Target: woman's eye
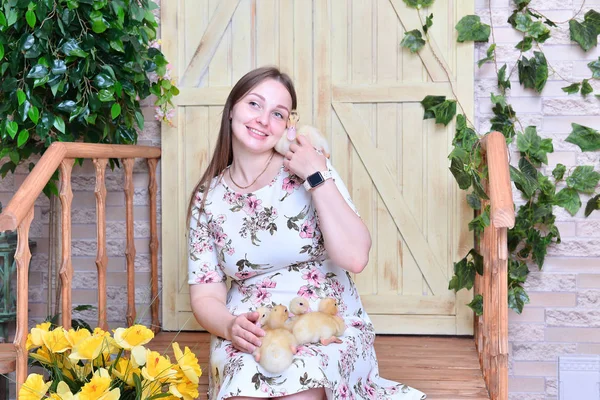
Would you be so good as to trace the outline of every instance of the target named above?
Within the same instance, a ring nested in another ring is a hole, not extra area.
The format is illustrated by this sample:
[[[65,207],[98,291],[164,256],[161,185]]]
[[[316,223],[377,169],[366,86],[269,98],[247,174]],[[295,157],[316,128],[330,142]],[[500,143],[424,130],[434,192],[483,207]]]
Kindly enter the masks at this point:
[[[253,107],[257,107],[260,105],[255,101],[249,101],[249,104]]]
[[[283,114],[279,112],[276,112],[274,113],[277,118],[282,119],[284,118]]]

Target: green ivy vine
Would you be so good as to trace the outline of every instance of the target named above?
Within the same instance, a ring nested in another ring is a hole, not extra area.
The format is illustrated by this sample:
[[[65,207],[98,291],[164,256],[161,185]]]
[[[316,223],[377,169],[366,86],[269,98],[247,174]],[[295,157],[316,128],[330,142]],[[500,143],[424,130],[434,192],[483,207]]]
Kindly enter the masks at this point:
[[[492,108],[491,131],[500,131],[505,137],[508,145],[515,142],[520,155],[517,166],[510,166],[510,177],[525,203],[516,210],[515,226],[508,231],[508,306],[520,314],[525,304],[529,303],[529,297],[523,286],[532,266],[542,270],[549,245],[561,243],[560,233],[555,223],[554,206],[562,207],[574,216],[582,206],[581,195],[592,195],[585,207],[585,217],[600,209],[600,194],[596,194],[600,176],[591,165],[578,166],[568,171],[565,165],[557,164],[550,177],[541,172],[548,163],[547,155],[554,150],[552,140],[540,137],[535,126],[523,127],[509,101],[507,90],[511,89],[510,77],[516,72],[521,86],[542,93],[551,70],[570,85],[561,88],[568,94],[579,94],[584,97],[594,93],[589,80],[600,79],[600,58],[588,64],[592,76],[580,82],[571,82],[561,77],[549,64],[541,45],[551,37],[551,28],[568,23],[571,40],[587,51],[597,46],[600,32],[600,14],[593,9],[580,16],[585,0],[576,15],[564,22],[555,22],[529,6],[532,0],[513,0],[514,9],[507,22],[522,35],[522,40],[515,46],[520,52],[516,64],[509,70],[507,63],[499,67],[496,58],[496,43],[491,43],[484,58],[478,61],[478,67],[490,62],[494,63],[497,74],[498,95],[491,93]],[[457,107],[464,111],[453,87],[456,99],[447,99],[443,96],[427,96],[421,101],[424,111],[424,119],[432,118],[437,123],[446,125],[455,120],[456,129],[449,158],[451,171],[461,189],[467,191],[466,200],[470,207],[476,211],[476,216],[469,224],[469,228],[479,237],[490,222],[490,208],[482,206],[482,200],[489,200],[481,183],[487,176],[480,141],[484,135],[476,131],[464,113],[457,115]],[[454,264],[454,273],[449,283],[449,290],[472,289],[477,274],[483,275],[483,257],[472,248],[465,257]],[[466,15],[456,25],[457,41],[489,42],[494,33],[493,27],[482,22],[478,15]],[[600,150],[600,133],[592,128],[573,123],[571,132],[566,141],[576,145],[584,152]],[[434,15],[428,14],[421,30],[407,31],[400,45],[415,53],[421,50],[429,39],[427,30],[432,26]],[[416,8],[421,19],[421,9],[431,6],[435,0],[403,0],[410,7]],[[483,311],[483,298],[478,294],[469,305],[480,316]]]

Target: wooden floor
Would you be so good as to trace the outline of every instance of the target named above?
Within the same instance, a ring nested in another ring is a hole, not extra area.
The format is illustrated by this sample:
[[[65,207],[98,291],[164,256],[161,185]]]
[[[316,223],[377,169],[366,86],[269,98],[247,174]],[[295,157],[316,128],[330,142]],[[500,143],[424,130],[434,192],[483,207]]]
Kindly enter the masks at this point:
[[[489,400],[489,396],[483,380],[473,339],[469,338],[457,338],[414,336],[377,336],[375,347],[382,377],[401,382],[425,392],[429,399],[460,400],[465,399]],[[205,333],[179,332],[160,332],[150,344],[153,350],[164,352],[169,349],[166,353],[173,357],[170,342],[177,341],[183,350],[186,345],[196,353],[203,371],[207,371],[209,343],[209,335]],[[203,373],[200,383],[201,399],[206,399],[208,376]]]

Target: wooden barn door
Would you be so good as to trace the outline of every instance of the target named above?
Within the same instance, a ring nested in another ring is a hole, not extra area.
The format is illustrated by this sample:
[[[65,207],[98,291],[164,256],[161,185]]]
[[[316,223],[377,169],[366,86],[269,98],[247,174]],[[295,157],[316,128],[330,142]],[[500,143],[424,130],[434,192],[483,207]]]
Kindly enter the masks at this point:
[[[472,334],[472,313],[465,305],[472,295],[447,291],[453,262],[461,258],[472,243],[467,227],[469,211],[448,169],[448,155],[454,127],[437,127],[432,120],[423,121],[423,111],[419,102],[427,95],[444,95],[454,99],[450,81],[471,119],[473,103],[473,45],[456,44],[454,26],[463,15],[473,13],[472,0],[440,0],[419,15],[401,0],[171,0],[162,2],[162,38],[164,51],[174,66],[173,75],[178,80],[181,93],[177,98],[176,126],[162,128],[163,319],[165,330],[199,329],[189,309],[185,221],[187,202],[191,191],[206,166],[216,139],[222,105],[232,85],[245,73],[258,66],[277,65],[294,79],[299,99],[298,111],[303,123],[312,123],[328,136],[332,149],[332,162],[345,181],[361,214],[373,237],[370,263],[363,273],[355,277],[364,304],[379,333],[441,334]],[[417,28],[428,13],[434,13],[434,24],[430,31],[432,41],[415,56],[399,46],[405,32]]]

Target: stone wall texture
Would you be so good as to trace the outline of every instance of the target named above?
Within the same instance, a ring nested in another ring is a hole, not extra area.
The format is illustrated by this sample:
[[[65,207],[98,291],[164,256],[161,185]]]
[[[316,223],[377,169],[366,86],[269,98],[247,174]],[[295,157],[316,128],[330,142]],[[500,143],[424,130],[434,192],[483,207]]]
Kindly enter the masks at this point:
[[[600,240],[600,214],[593,214],[588,218],[583,217],[583,209],[573,217],[562,209],[555,209],[559,228],[563,242],[551,249],[542,272],[532,268],[526,286],[532,300],[521,315],[510,311],[509,320],[510,360],[510,400],[557,400],[558,356],[570,354],[600,354]],[[575,122],[598,129],[600,125],[600,101],[595,96],[567,95],[560,88],[592,76],[586,64],[600,56],[600,48],[591,49],[587,53],[570,41],[568,23],[563,23],[552,29],[552,37],[542,47],[551,67],[548,83],[541,94],[520,87],[516,72],[511,79],[512,89],[508,95],[523,126],[536,125],[541,136],[553,139],[555,152],[549,155],[548,174],[558,162],[570,167],[578,165],[592,165],[599,170],[599,153],[581,153],[579,148],[563,141],[571,131],[571,123]],[[522,38],[506,21],[514,8],[513,0],[476,0],[476,13],[487,23],[493,22],[499,65],[507,62],[509,71],[518,58],[519,52],[514,47]],[[497,94],[495,67],[489,63],[476,70],[475,78],[476,118],[480,131],[487,132],[491,114],[490,91]],[[600,10],[600,0],[586,0],[582,8],[582,0],[532,0],[530,6],[558,23],[568,21],[581,9],[579,20],[588,9]],[[488,44],[476,45],[476,59],[484,58]],[[600,85],[592,80],[595,93],[599,93]],[[513,150],[512,160],[518,160],[518,153]],[[515,196],[515,202],[522,205],[522,200]]]

